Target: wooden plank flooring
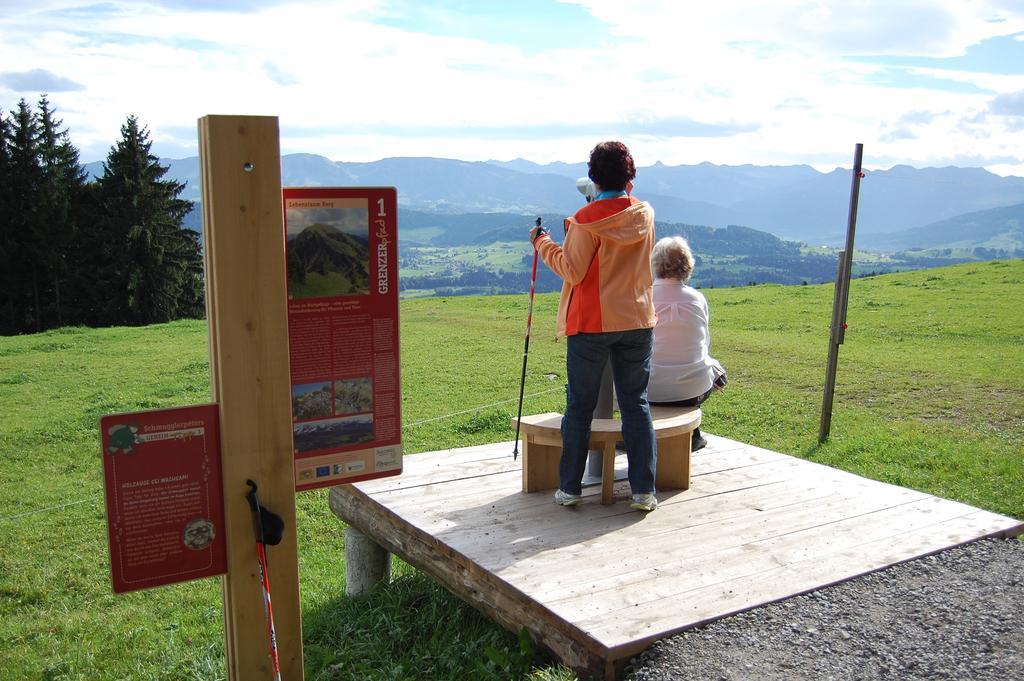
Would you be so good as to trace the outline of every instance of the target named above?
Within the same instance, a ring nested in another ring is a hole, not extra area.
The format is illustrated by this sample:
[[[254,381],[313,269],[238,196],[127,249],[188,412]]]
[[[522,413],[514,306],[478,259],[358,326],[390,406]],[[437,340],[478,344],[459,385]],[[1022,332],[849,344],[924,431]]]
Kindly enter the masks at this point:
[[[649,515],[628,509],[628,482],[616,482],[614,506],[601,506],[599,485],[585,489],[586,504],[572,509],[553,505],[551,492],[521,493],[521,461],[512,461],[512,442],[406,456],[403,475],[333,488],[329,500],[337,516],[437,579],[454,593],[515,632],[525,625],[537,640],[564,663],[594,677],[615,678],[624,663],[658,639],[725,616],[984,537],[1017,535],[1024,531],[1020,521],[908,489],[881,483],[789,456],[707,434],[709,447],[693,454],[691,489],[659,493],[660,507]]]

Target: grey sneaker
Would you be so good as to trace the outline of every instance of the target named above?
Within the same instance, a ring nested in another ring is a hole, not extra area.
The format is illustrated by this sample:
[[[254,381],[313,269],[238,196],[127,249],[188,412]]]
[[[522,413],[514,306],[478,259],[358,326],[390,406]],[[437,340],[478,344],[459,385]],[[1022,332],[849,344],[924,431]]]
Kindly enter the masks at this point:
[[[630,505],[632,509],[648,512],[655,510],[658,505],[658,501],[654,493],[644,493],[642,494],[636,494],[632,495],[632,501]]]
[[[562,506],[575,506],[581,504],[583,500],[581,495],[570,494],[560,489],[555,492],[554,499],[555,503]]]

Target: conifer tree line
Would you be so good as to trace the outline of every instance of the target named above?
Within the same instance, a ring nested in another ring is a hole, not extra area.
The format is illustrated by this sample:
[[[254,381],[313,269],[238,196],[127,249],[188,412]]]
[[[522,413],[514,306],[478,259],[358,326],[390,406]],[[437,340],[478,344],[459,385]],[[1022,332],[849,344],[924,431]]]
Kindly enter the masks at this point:
[[[12,111],[0,111],[0,335],[36,332],[68,325],[142,325],[204,315],[203,266],[199,234],[182,226],[183,218],[193,209],[193,203],[179,198],[186,185],[162,178],[168,171],[152,153],[148,130],[133,115],[121,126],[121,138],[110,148],[100,177],[90,181],[65,128],[45,94],[33,109],[23,98]]]

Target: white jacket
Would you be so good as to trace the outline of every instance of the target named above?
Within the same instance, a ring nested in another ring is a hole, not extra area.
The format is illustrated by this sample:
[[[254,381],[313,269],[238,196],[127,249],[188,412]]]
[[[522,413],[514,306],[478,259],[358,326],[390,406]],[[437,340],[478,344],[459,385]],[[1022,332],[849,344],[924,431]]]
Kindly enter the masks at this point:
[[[668,402],[691,399],[700,396],[711,389],[717,371],[722,371],[720,364],[710,356],[709,309],[706,299],[701,292],[674,279],[655,279],[653,286],[654,307],[658,319],[655,327],[648,398],[652,402]]]

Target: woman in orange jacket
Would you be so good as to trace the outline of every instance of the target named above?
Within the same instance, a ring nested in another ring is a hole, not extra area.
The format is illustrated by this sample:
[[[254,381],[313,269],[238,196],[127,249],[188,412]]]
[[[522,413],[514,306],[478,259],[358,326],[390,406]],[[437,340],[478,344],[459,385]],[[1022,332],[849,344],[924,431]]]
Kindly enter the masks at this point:
[[[567,337],[567,406],[562,422],[563,453],[560,463],[560,488],[555,495],[555,502],[568,507],[581,503],[581,483],[586,465],[592,415],[596,405],[603,368],[610,357],[626,447],[633,508],[650,512],[658,505],[655,495],[656,443],[647,394],[655,319],[650,259],[655,239],[653,208],[629,195],[636,172],[630,151],[621,142],[603,142],[591,151],[588,174],[597,191],[595,199],[565,221],[566,236],[561,247],[540,226],[531,230],[531,240],[547,266],[564,280],[558,314],[558,333]]]

